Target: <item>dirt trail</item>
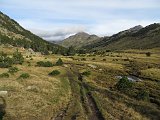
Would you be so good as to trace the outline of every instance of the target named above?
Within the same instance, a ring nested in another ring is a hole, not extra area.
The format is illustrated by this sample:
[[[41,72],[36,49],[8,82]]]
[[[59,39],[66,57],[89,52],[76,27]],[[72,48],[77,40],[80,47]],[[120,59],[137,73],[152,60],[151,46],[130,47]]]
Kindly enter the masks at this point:
[[[80,101],[84,110],[86,113],[85,113],[88,119],[89,120],[105,120],[102,115],[98,108],[98,107],[91,93],[89,92],[85,93],[81,92],[84,91],[88,89],[86,85],[83,84],[83,76],[79,73],[77,68],[73,65],[71,65],[71,68],[67,70],[67,75],[70,82],[75,82],[74,77],[75,76],[77,76],[78,82],[79,80],[80,91],[81,101]],[[70,109],[72,109],[72,107],[69,107],[71,103],[72,104],[73,101],[71,101],[64,110],[63,110],[55,117],[50,120],[65,120],[65,116],[67,116],[67,111]],[[76,120],[77,115],[75,115],[73,114],[71,119],[74,120]],[[92,113],[88,113],[89,112],[85,109],[90,109],[90,112]],[[74,91],[73,89],[75,88],[72,88],[72,91]],[[71,96],[74,97],[74,95]],[[85,102],[86,101],[88,102]]]
[[[86,98],[88,102],[88,104],[87,104],[91,111],[92,112],[91,115],[88,116],[88,119],[91,120],[105,120],[103,116],[99,110],[97,105],[95,101],[90,92],[86,93]],[[79,82],[80,80],[82,84],[80,85],[82,85],[81,88],[82,89],[88,89],[86,85],[84,87],[83,80],[83,76],[79,73],[77,69],[75,69],[77,70],[73,72],[77,75]],[[84,97],[83,95],[82,97]]]

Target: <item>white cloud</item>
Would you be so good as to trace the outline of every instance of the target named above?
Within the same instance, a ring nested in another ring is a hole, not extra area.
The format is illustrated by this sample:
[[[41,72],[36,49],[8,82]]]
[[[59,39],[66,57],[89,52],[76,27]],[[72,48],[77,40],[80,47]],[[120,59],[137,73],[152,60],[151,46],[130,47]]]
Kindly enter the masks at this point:
[[[12,15],[15,20],[19,22],[22,26],[30,30],[36,34],[41,36],[46,39],[50,40],[55,39],[55,40],[64,38],[69,35],[78,32],[84,31],[88,32],[92,34],[105,35],[110,35],[120,31],[140,24],[144,26],[155,22],[159,22],[160,18],[160,14],[156,11],[160,10],[160,0],[102,0],[78,0],[80,1],[72,0],[25,0],[27,1],[19,0],[2,0],[0,3],[0,8],[5,11],[7,11],[8,15]],[[152,9],[152,13],[147,13],[151,11]]]

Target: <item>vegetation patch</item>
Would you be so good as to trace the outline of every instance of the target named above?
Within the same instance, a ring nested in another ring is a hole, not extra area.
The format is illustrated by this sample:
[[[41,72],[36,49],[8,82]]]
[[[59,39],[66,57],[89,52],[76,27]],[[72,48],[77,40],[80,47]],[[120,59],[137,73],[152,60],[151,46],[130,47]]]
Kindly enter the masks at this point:
[[[133,84],[132,82],[128,80],[128,78],[124,76],[124,77],[121,78],[116,85],[115,85],[118,90],[127,90],[132,88]]]
[[[9,78],[9,74],[7,73],[2,73],[1,75],[0,73],[0,78]]]
[[[52,62],[48,61],[47,62],[39,61],[38,63],[37,61],[37,66],[42,67],[53,67],[54,65]]]
[[[61,72],[57,70],[53,70],[53,71],[48,74],[48,75],[53,76],[59,75],[60,73]]]
[[[140,100],[148,101],[149,99],[149,91],[144,90],[140,90],[137,95],[137,99]]]
[[[13,74],[19,71],[20,70],[16,67],[10,67],[8,71],[9,73]]]
[[[87,76],[91,75],[91,71],[86,71],[82,72],[82,75]]]
[[[19,79],[26,79],[30,77],[31,76],[27,73],[22,73],[19,77]]]
[[[59,58],[55,65],[59,66],[63,65],[63,62],[61,58]]]

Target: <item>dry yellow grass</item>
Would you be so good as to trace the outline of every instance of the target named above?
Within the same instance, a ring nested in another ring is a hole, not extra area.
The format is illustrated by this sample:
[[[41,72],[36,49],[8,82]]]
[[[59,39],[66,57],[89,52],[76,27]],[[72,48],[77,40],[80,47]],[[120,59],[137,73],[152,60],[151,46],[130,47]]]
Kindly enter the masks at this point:
[[[9,78],[0,78],[0,90],[3,91],[8,91],[8,95],[5,98],[7,103],[6,114],[4,118],[4,120],[47,120],[51,119],[51,117],[55,116],[57,112],[58,111],[65,106],[66,106],[70,99],[71,95],[71,91],[68,79],[66,75],[66,72],[64,68],[56,66],[47,68],[43,67],[36,67],[36,62],[41,61],[50,61],[54,62],[59,58],[49,58],[45,59],[45,57],[41,55],[37,55],[39,56],[32,56],[33,60],[28,59],[30,58],[25,58],[25,63],[22,65],[16,65],[16,67],[20,70],[12,76],[11,73]],[[58,70],[62,73],[61,74],[55,77],[51,77],[47,74],[53,70]],[[30,77],[26,79],[18,79],[19,77],[22,73],[29,73]],[[4,68],[0,68],[0,73],[8,72],[8,69]],[[13,49],[7,48],[6,50],[2,49],[10,53],[14,52],[11,50]],[[28,66],[27,60],[31,62],[31,66]]]
[[[160,69],[154,68],[149,68],[151,69],[142,70],[141,73],[142,71],[142,76],[144,76],[148,78],[159,80],[160,80]]]

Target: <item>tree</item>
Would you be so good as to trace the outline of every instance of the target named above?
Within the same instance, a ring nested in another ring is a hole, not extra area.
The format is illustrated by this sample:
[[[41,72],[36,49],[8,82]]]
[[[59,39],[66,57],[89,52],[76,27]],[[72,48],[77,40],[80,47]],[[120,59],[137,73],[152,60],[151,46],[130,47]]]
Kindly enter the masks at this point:
[[[61,58],[60,57],[56,63],[57,66],[59,66],[63,65],[63,62]]]

